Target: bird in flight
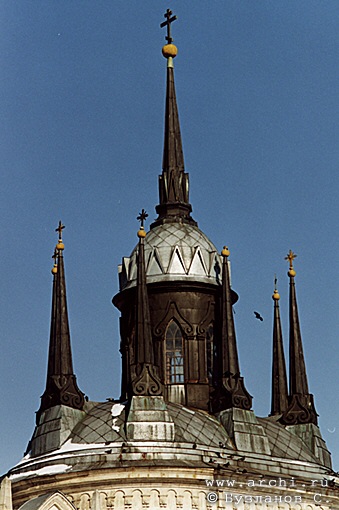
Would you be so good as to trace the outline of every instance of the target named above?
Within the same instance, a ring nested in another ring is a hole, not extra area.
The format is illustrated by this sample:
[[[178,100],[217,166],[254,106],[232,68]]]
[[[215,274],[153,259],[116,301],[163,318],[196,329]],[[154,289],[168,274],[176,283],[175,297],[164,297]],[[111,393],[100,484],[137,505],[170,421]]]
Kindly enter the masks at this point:
[[[254,311],[255,317],[257,319],[261,321],[262,321],[264,320],[260,314],[258,312]]]

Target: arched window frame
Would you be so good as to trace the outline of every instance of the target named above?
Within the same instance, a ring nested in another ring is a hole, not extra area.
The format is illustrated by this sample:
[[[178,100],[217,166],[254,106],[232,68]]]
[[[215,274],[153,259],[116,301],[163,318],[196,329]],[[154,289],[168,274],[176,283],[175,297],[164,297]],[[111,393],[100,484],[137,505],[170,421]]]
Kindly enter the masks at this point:
[[[176,321],[173,318],[168,324],[166,328],[164,342],[165,350],[164,348],[165,356],[165,378],[166,384],[184,384],[184,339],[182,331],[180,327]]]

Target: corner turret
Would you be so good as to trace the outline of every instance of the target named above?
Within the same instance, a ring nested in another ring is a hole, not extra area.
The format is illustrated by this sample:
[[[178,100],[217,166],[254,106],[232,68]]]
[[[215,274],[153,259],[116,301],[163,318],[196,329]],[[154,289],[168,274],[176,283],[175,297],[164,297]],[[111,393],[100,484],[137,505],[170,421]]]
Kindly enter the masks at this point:
[[[286,258],[284,259],[288,260],[290,265],[288,273],[290,280],[289,315],[290,319],[289,356],[289,392],[288,407],[282,417],[281,422],[286,425],[291,425],[311,423],[317,425],[317,414],[314,406],[313,395],[309,394],[307,378],[299,319],[294,277],[297,276],[293,266],[293,261],[297,255],[290,250]]]
[[[281,323],[280,316],[280,311],[279,304],[280,296],[277,289],[277,279],[275,279],[275,286],[272,298],[274,302],[274,313],[273,336],[273,352],[272,375],[271,413],[272,416],[281,414],[285,412],[288,404],[288,394],[286,370]]]

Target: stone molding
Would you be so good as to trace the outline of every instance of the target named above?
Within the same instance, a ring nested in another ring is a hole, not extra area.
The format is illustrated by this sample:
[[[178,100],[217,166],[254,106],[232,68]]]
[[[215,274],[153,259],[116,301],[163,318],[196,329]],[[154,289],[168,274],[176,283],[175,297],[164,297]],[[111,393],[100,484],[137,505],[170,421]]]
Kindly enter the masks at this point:
[[[153,469],[124,469],[118,470],[100,470],[74,474],[39,477],[39,483],[34,483],[32,479],[13,483],[13,510],[80,510],[221,510],[256,510],[333,510],[338,508],[338,485],[323,487],[320,477],[316,486],[311,486],[312,476],[298,480],[297,487],[291,487],[288,483],[286,488],[268,485],[252,487],[248,483],[249,479],[262,480],[263,470],[258,471],[257,475],[229,470],[173,468]],[[72,506],[57,506],[31,507],[28,503],[39,497],[43,497],[55,492],[64,494]],[[230,503],[226,504],[226,494],[245,497],[286,496],[287,501],[278,504],[274,502]],[[235,485],[230,488],[217,486],[216,480],[235,480]],[[207,501],[208,492],[216,493],[220,501],[212,504]],[[290,480],[286,476],[281,479],[279,474],[264,475],[269,480]],[[213,486],[207,486],[206,480],[213,481]],[[297,497],[303,499],[299,504]]]

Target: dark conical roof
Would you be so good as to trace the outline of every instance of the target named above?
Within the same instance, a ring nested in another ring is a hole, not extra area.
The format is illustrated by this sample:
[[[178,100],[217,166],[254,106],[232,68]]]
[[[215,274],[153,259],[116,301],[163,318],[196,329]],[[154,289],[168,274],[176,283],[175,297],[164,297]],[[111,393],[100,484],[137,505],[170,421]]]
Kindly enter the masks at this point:
[[[289,351],[289,404],[287,409],[281,419],[282,423],[292,425],[296,424],[309,423],[317,424],[317,414],[314,406],[313,395],[309,394],[307,377],[302,342],[295,286],[295,277],[296,273],[293,267],[293,261],[296,256],[291,250],[286,258],[290,261],[290,268],[288,273],[290,280],[290,291],[289,304],[290,326]]]
[[[143,222],[146,216],[144,209],[139,217],[142,221],[142,226],[138,233],[139,241],[138,259],[136,317],[135,348],[135,356],[136,358],[131,366],[131,391],[132,395],[153,396],[161,395],[162,391],[162,386],[158,376],[157,367],[154,366],[154,356],[152,338],[150,313],[146,281],[144,245],[144,239],[146,235],[143,225]]]
[[[167,75],[166,98],[164,143],[162,173],[159,177],[159,205],[155,208],[159,218],[151,225],[151,228],[161,224],[174,222],[187,223],[193,225],[198,225],[190,215],[192,208],[189,202],[189,178],[188,173],[185,173],[183,152],[178,111],[176,97],[174,80],[173,57],[164,54],[167,59]]]
[[[271,415],[281,414],[286,411],[288,403],[288,395],[287,382],[285,358],[284,354],[282,330],[281,326],[279,302],[280,297],[276,288],[272,297],[274,301],[274,314],[273,337],[273,352],[272,375],[272,385],[271,408]]]
[[[229,251],[226,246],[222,251],[223,260],[222,265],[222,276],[221,319],[221,372],[215,385],[216,389],[211,398],[211,407],[214,413],[227,409],[234,408],[238,408],[247,410],[251,409],[252,403],[252,397],[245,388],[244,379],[240,375],[240,369],[238,355],[235,329],[232,304],[232,293],[231,289],[228,262]]]
[[[51,317],[51,321],[46,388],[44,393],[41,398],[41,405],[37,415],[38,420],[43,411],[56,405],[65,405],[77,409],[82,409],[84,404],[84,395],[78,388],[73,368],[70,335],[67,306],[65,276],[63,255],[64,245],[60,236],[59,242],[56,247],[56,251],[54,257],[56,261],[53,272],[52,310]],[[60,221],[58,229],[61,235],[62,226]]]

